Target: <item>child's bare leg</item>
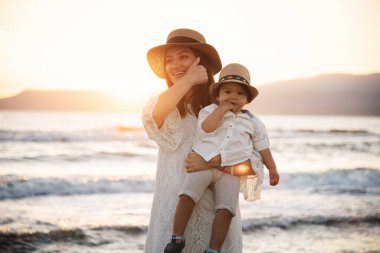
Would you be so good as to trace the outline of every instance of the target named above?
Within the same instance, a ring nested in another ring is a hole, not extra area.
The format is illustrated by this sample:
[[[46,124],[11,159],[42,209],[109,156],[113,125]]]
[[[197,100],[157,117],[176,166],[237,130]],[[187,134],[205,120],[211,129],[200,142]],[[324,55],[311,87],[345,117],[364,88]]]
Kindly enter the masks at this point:
[[[220,251],[221,248],[228,233],[232,218],[234,217],[232,215],[228,210],[224,209],[218,209],[216,213],[212,227],[212,233],[210,243],[210,248]]]
[[[181,195],[179,198],[174,216],[173,227],[173,234],[179,236],[183,236],[184,232],[185,232],[186,226],[191,215],[195,204],[193,200],[189,196],[185,195]]]

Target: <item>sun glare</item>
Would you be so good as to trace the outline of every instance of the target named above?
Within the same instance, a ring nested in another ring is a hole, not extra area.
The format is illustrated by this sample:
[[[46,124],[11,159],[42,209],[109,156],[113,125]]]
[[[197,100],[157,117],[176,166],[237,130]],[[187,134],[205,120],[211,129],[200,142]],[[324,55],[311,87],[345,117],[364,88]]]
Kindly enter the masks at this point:
[[[251,170],[251,167],[249,165],[245,164],[239,164],[241,165],[237,165],[233,167],[234,173],[236,173],[238,175],[244,175],[248,174]]]
[[[380,35],[374,31],[378,30],[380,22],[378,13],[374,9],[380,5],[375,1],[326,1],[305,2],[289,0],[276,3],[276,8],[270,2],[256,1],[249,1],[233,4],[227,1],[222,1],[216,6],[211,2],[195,0],[210,9],[215,8],[207,22],[203,22],[197,16],[192,14],[197,12],[196,4],[191,5],[186,13],[180,12],[168,0],[158,3],[153,1],[149,3],[151,8],[146,8],[147,2],[143,1],[133,6],[127,1],[113,1],[109,2],[93,0],[64,1],[48,0],[35,0],[32,4],[27,1],[5,1],[0,3],[0,97],[7,95],[12,91],[26,89],[67,89],[71,90],[86,89],[106,91],[121,100],[136,103],[165,88],[165,83],[154,75],[146,60],[146,53],[149,48],[164,43],[168,32],[175,28],[188,27],[200,30],[218,50],[224,64],[238,61],[252,69],[255,85],[281,80],[315,75],[328,72],[367,73],[380,70]],[[214,14],[223,13],[227,10],[237,14],[228,19],[212,18]],[[158,9],[165,5],[172,15],[162,16]],[[226,31],[234,31],[234,36],[230,36]]]

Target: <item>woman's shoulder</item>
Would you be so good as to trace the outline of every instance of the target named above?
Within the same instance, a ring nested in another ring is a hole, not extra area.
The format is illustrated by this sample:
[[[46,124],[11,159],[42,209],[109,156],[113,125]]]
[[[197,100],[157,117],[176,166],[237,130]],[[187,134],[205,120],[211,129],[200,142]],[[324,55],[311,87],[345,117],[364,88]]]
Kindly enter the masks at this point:
[[[159,95],[154,95],[156,96],[150,96],[146,101],[144,105],[144,109],[146,109],[148,107],[154,106],[156,105],[158,101]]]
[[[213,103],[211,104],[210,104],[206,106],[201,109],[202,112],[210,112],[215,110],[218,106],[217,104]]]

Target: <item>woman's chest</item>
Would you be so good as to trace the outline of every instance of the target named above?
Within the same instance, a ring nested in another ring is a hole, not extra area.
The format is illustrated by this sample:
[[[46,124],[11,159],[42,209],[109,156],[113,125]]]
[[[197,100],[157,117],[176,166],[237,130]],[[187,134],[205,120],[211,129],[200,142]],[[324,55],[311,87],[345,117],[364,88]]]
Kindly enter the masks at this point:
[[[197,119],[196,117],[192,115],[189,115],[183,118],[182,119],[181,124],[182,138],[181,145],[188,146],[190,149],[192,145],[193,145],[196,138],[197,132]]]

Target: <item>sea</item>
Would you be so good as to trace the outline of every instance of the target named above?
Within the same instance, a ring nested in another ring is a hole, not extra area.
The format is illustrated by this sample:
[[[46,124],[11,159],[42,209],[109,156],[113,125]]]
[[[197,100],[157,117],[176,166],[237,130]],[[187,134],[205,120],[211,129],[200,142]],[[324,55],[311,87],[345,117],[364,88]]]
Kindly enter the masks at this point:
[[[0,252],[89,252],[134,253],[143,252],[154,190],[157,155],[157,145],[149,140],[142,126],[140,114],[72,112],[0,111]],[[271,147],[281,178],[278,187],[269,186],[268,172],[266,175],[261,199],[255,202],[246,202],[241,196],[240,201],[243,227],[243,253],[286,252],[338,252],[343,253],[366,252],[380,252],[380,117],[340,116],[330,116],[258,115],[267,126]]]

